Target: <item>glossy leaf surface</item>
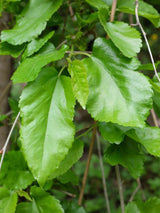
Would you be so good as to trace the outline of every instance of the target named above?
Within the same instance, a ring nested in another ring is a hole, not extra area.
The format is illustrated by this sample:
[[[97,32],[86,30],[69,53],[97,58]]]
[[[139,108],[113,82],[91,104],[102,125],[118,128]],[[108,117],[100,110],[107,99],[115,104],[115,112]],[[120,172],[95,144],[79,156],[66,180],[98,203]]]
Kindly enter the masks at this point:
[[[133,71],[139,66],[135,59],[129,59],[121,55],[119,51],[113,44],[110,40],[98,38],[94,44],[93,50],[93,54],[91,58],[84,59],[83,62],[87,70],[88,79],[89,87],[89,95],[87,105],[87,109],[94,119],[101,121],[117,123],[121,125],[128,126],[137,126],[141,127],[145,124],[144,120],[148,117],[149,111],[152,106],[152,91],[151,86],[147,78],[141,74]]]
[[[147,3],[143,1],[139,1],[138,15],[148,19],[149,20],[153,23],[155,27],[159,27],[160,25],[160,16],[158,12],[152,5],[148,4]],[[125,0],[121,0],[120,2],[119,0],[117,6],[120,11],[123,12],[128,13],[135,14],[135,0],[129,0],[131,1]]]
[[[74,94],[77,99],[83,108],[85,109],[87,100],[88,99],[89,89],[87,78],[87,71],[85,67],[81,61],[79,60],[75,60],[72,62],[70,62],[69,68],[68,70],[71,76],[72,85]]]
[[[28,5],[17,19],[16,24],[11,30],[6,30],[2,31],[1,38],[2,42],[6,41],[14,45],[21,44],[25,42],[30,41],[34,38],[36,37],[45,29],[47,22],[50,18],[54,12],[56,12],[62,3],[62,0],[42,0],[44,1],[38,0],[31,0],[28,4]]]
[[[47,44],[38,54],[32,57],[28,58],[27,58],[20,64],[18,68],[14,73],[11,79],[13,80],[13,83],[20,83],[32,81],[36,78],[42,67],[53,61],[59,60],[59,59],[63,58],[64,55],[66,50],[67,50],[67,46],[66,45],[62,46],[60,50],[56,50],[54,46],[51,44]]]
[[[25,202],[23,204],[23,202],[18,205],[16,211],[16,213],[29,213],[27,212],[34,213],[55,213],[64,213],[64,212],[58,200],[56,199],[52,196],[48,194],[48,193],[37,187],[32,187],[31,192],[31,196],[32,194],[33,201],[29,203]]]
[[[0,213],[15,213],[15,211],[17,203],[17,194],[9,191],[8,189],[4,187],[0,187]]]
[[[103,8],[108,8],[107,2],[106,4],[105,1],[101,0],[87,0],[85,1],[94,7],[98,9]]]
[[[42,38],[34,39],[28,44],[22,56],[23,59],[30,56],[34,53],[38,51],[42,46],[44,46],[47,41],[52,37],[55,31],[52,31],[50,32]]]
[[[105,22],[101,19],[100,19],[103,26],[108,35],[114,43],[120,50],[125,56],[130,58],[134,56],[139,52],[142,45],[141,43],[141,41],[142,43],[140,34],[138,31],[127,24],[123,22],[109,22],[107,24],[105,20]]]
[[[22,119],[21,136],[22,144],[24,153],[29,166],[35,178],[39,183],[43,184],[47,179],[51,175],[56,171],[60,164],[64,159],[72,145],[74,138],[74,127],[72,121],[74,113],[74,107],[75,101],[72,90],[70,78],[64,76],[58,77],[57,73],[53,67],[48,67],[43,70],[35,81],[27,85],[23,91],[20,102],[20,107]]]
[[[126,139],[125,142],[120,143],[122,144],[116,145],[114,144],[109,147],[105,152],[105,160],[113,166],[119,164],[120,164],[128,169],[130,173],[135,179],[139,177],[142,173],[143,171],[143,167],[144,155],[141,154],[139,148],[138,149],[138,144],[128,139]]]

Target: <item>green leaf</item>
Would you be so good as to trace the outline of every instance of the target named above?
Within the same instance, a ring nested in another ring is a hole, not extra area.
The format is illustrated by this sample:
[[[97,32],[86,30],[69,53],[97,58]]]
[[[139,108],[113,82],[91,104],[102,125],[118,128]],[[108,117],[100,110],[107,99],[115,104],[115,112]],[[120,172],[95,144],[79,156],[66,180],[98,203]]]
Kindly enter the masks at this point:
[[[30,41],[34,38],[36,38],[45,28],[48,20],[50,19],[54,12],[56,12],[61,5],[62,4],[62,0],[42,0],[44,1],[38,0],[31,0],[28,4],[28,5],[17,19],[16,24],[11,30],[6,30],[2,31],[1,38],[2,42],[6,41],[14,45],[21,44],[25,42]]]
[[[99,126],[99,131],[100,129],[101,134],[105,140],[109,141],[109,142],[118,144],[122,142],[124,138],[125,134],[125,133],[128,129],[129,128],[124,129],[124,130],[120,128],[118,128],[120,127],[116,124],[109,123],[101,122],[97,125]]]
[[[65,211],[65,213],[86,213],[85,209],[81,206],[78,205],[77,202],[73,201],[73,198],[72,201],[67,201],[66,203],[67,207]]]
[[[75,60],[71,62],[70,62],[68,70],[71,76],[72,86],[74,94],[77,99],[83,108],[84,109],[85,109],[87,100],[88,99],[89,89],[87,78],[87,72],[84,65],[83,66],[83,62],[79,60]]]
[[[153,197],[149,199],[145,202],[139,202],[141,201],[135,202],[137,204],[138,208],[140,211],[140,213],[158,213],[160,209],[160,199],[156,197]]]
[[[14,73],[11,79],[13,80],[13,83],[22,83],[32,81],[36,78],[42,67],[53,61],[60,60],[64,55],[68,47],[65,45],[62,46],[60,50],[56,50],[54,46],[53,45],[49,43],[50,44],[46,44],[38,54],[32,57],[28,58],[27,58],[22,62],[18,68]]]
[[[125,213],[141,213],[141,212],[138,208],[135,202],[131,202],[130,204],[129,202],[125,208]]]
[[[132,57],[137,55],[135,54],[139,52],[142,45],[142,42],[140,33],[138,31],[127,24],[123,22],[110,22],[106,23],[106,19],[105,21],[101,19],[100,19],[103,26],[108,35],[114,43],[115,44],[117,48],[119,48],[122,53],[127,57],[131,58]]]
[[[50,195],[46,192],[42,190],[42,189],[35,186],[31,188],[31,194],[33,198],[33,201],[29,203],[25,202],[24,204],[23,202],[18,205],[16,211],[16,213],[29,213],[27,212],[34,213],[64,213],[64,212],[58,200],[54,198],[54,197]]]
[[[24,48],[24,45],[19,45],[15,46],[10,44],[6,42],[2,43],[0,43],[0,55],[10,55],[15,58],[17,58],[22,52]]]
[[[34,82],[30,83],[24,88],[20,101],[20,109],[22,118],[21,135],[22,145],[25,156],[29,166],[35,178],[40,184],[44,184],[48,177],[52,175],[58,168],[68,153],[69,149],[71,148],[74,137],[75,130],[72,122],[74,113],[74,109],[75,101],[72,90],[70,78],[65,76],[58,77],[56,70],[52,67],[47,67],[40,73],[38,77]]]
[[[32,201],[31,197],[29,195],[26,191],[21,190],[17,190],[19,191],[16,191],[18,195],[18,196],[23,197],[30,201]]]
[[[15,213],[15,211],[17,203],[17,194],[9,191],[8,189],[4,187],[0,187],[0,213]]]
[[[69,183],[69,182],[73,184],[74,185],[78,185],[79,181],[79,179],[77,175],[71,170],[69,170],[61,176],[56,179],[61,182],[63,184]]]
[[[147,3],[143,1],[139,1],[138,15],[143,17],[146,18],[153,23],[155,27],[159,27],[160,25],[160,16],[158,12],[152,5],[148,4]],[[119,11],[127,13],[135,14],[135,0],[129,0],[131,1],[125,0],[120,0],[122,1],[118,1],[117,7],[119,10]]]
[[[86,0],[87,3],[94,7],[98,9],[103,8],[107,8],[108,10],[109,7],[106,3],[105,1],[101,0]]]
[[[156,156],[160,157],[160,129],[156,127],[146,127],[144,128],[135,128],[130,130],[125,134],[131,138],[140,143],[146,148],[149,153],[155,156]]]
[[[122,143],[118,145],[114,144],[109,146],[105,152],[105,160],[110,164],[113,166],[120,164],[128,169],[130,173],[135,179],[139,177],[142,174],[143,170],[144,155],[142,154],[141,153],[138,144],[131,140],[127,139]]]
[[[145,125],[144,121],[147,117],[152,106],[152,91],[151,86],[147,78],[143,74],[133,71],[140,65],[133,59],[129,59],[120,54],[120,53],[110,40],[98,38],[95,42],[93,48],[93,54],[91,58],[84,59],[83,62],[87,70],[88,79],[89,87],[89,95],[87,105],[87,109],[94,119],[100,121],[111,122],[126,126],[134,126],[141,127]]]
[[[78,140],[79,141],[75,141],[72,146],[65,158],[60,164],[58,169],[56,169],[51,177],[52,179],[64,174],[68,170],[82,157],[83,151],[83,146],[84,146],[83,142],[82,142]]]
[[[2,121],[6,119],[8,117],[6,115],[0,114],[0,121]]]
[[[27,165],[21,152],[19,151],[11,151],[7,153],[5,157],[0,175],[0,182],[1,186],[2,184],[6,186],[8,188],[14,190],[20,189],[24,189],[28,187],[34,180],[33,176],[32,175],[27,169]]]
[[[27,47],[24,52],[22,56],[23,59],[30,56],[34,53],[38,51],[42,46],[44,46],[45,43],[53,36],[55,31],[52,31],[50,32],[42,38],[34,39],[27,45]]]
[[[138,68],[138,70],[153,70],[154,72],[153,64],[151,63],[147,64],[141,64]],[[160,61],[157,61],[155,64],[156,69],[160,63]]]

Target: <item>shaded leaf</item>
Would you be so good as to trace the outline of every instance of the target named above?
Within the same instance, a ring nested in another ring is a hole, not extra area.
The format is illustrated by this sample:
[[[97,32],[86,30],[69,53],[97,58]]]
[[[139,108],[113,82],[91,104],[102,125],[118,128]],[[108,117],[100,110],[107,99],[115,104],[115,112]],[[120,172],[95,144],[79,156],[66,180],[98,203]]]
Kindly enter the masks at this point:
[[[44,45],[53,35],[55,31],[52,31],[48,33],[48,34],[41,38],[33,39],[27,46],[22,56],[23,59],[30,56],[34,53],[38,51],[43,45],[44,47]]]
[[[87,100],[88,99],[89,89],[87,78],[87,72],[85,66],[84,66],[82,61],[78,60],[74,60],[73,62],[70,62],[68,70],[71,76],[72,86],[74,94],[77,99],[83,108],[85,109]]]
[[[135,126],[140,127],[145,125],[144,121],[147,117],[152,106],[152,91],[151,86],[148,80],[145,76],[140,73],[131,71],[136,69],[140,65],[133,59],[129,59],[121,55],[117,48],[113,44],[110,40],[98,38],[94,44],[93,51],[93,55],[89,58],[82,60],[87,70],[88,79],[89,87],[89,95],[87,104],[87,108],[88,112],[92,115],[92,117],[99,121],[111,122],[126,126]]]
[[[45,28],[48,20],[50,19],[54,12],[56,12],[62,3],[62,0],[57,1],[55,0],[42,0],[44,1],[38,0],[31,0],[25,8],[21,14],[17,19],[16,24],[11,30],[6,30],[2,31],[1,38],[2,42],[6,41],[14,45],[21,44],[25,42],[30,41],[34,38],[38,36]]]
[[[0,43],[0,55],[10,55],[15,58],[16,58],[21,54],[24,49],[24,45],[17,45],[15,46],[10,44],[6,42],[2,43]]]
[[[44,184],[48,177],[54,173],[59,167],[61,162],[63,161],[72,145],[74,139],[74,135],[75,131],[72,121],[74,113],[74,108],[75,102],[72,91],[70,78],[65,76],[58,77],[57,73],[53,67],[47,67],[40,73],[37,79],[33,82],[29,84],[24,88],[20,101],[20,109],[22,118],[21,135],[22,145],[25,156],[29,166],[35,178],[40,184]]]
[[[99,126],[99,131],[100,129],[101,134],[105,140],[109,141],[109,142],[118,144],[122,142],[124,138],[125,134],[125,133],[128,129],[129,128],[123,129],[119,128],[119,126],[115,124],[109,123],[101,122],[97,125]]]
[[[141,212],[138,208],[135,202],[130,202],[130,204],[129,202],[125,208],[125,213],[141,213]]]
[[[20,83],[32,81],[36,78],[42,67],[53,61],[59,60],[59,59],[63,58],[64,55],[66,50],[67,50],[67,46],[65,45],[62,46],[60,50],[56,50],[54,46],[51,44],[47,44],[42,49],[38,54],[32,57],[28,58],[27,58],[22,62],[18,68],[14,73],[11,79],[13,80],[13,83]]]
[[[69,182],[73,184],[74,185],[78,185],[79,181],[79,179],[77,175],[71,170],[69,170],[61,176],[57,178],[58,180],[59,181],[63,184],[69,183]]]
[[[123,22],[110,22],[106,23],[106,19],[105,22],[101,19],[100,19],[103,26],[108,35],[114,43],[120,50],[125,56],[130,58],[134,56],[139,52],[142,45],[142,42],[140,34],[138,31],[127,24]]]
[[[79,141],[75,141],[72,146],[65,158],[60,164],[60,165],[54,172],[52,176],[51,174],[51,177],[52,179],[57,177],[63,174],[68,170],[82,157],[83,151],[83,146],[84,146],[83,142],[82,142],[78,140]]]
[[[160,199],[156,197],[153,197],[149,199],[145,202],[139,202],[141,201],[135,202],[138,207],[140,211],[140,213],[158,213],[160,209]]]
[[[0,187],[0,213],[14,213],[16,208],[17,202],[17,194],[9,191],[8,189],[4,187]]]
[[[139,1],[138,15],[143,17],[146,18],[153,23],[155,27],[159,27],[160,25],[160,16],[158,12],[152,5],[148,4],[147,3],[143,1]],[[120,0],[122,1],[118,1],[117,8],[118,10],[119,8],[119,11],[132,14],[135,14],[135,0],[129,0],[131,1],[125,0]]]
[[[54,197],[50,195],[46,192],[42,190],[42,189],[35,186],[31,188],[31,195],[33,199],[33,201],[29,203],[25,202],[26,203],[21,202],[23,203],[18,204],[16,211],[16,213],[29,213],[27,212],[34,213],[55,213],[64,213],[64,212],[58,200],[54,198]]]
[[[130,173],[135,179],[139,177],[142,174],[143,170],[144,155],[142,154],[141,153],[138,144],[133,141],[126,139],[125,142],[122,143],[118,145],[114,144],[109,146],[105,152],[105,160],[110,164],[113,166],[120,164],[128,169]]]
[[[5,157],[0,175],[0,182],[1,186],[2,184],[6,186],[8,188],[14,190],[20,189],[24,189],[28,187],[34,180],[34,179],[31,173],[28,171],[26,162],[25,161],[23,155],[20,151],[11,151],[7,153]]]

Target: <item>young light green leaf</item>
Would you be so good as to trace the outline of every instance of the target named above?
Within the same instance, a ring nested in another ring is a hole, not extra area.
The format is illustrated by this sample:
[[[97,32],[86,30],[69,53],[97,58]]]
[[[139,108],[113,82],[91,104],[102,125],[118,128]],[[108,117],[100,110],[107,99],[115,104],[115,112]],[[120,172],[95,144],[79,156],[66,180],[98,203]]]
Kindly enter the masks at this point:
[[[15,58],[17,58],[22,52],[24,48],[24,45],[19,45],[15,46],[10,44],[6,42],[2,43],[0,43],[0,55],[10,55]]]
[[[124,129],[120,129],[118,125],[110,123],[101,122],[97,125],[99,126],[99,131],[100,129],[101,134],[105,140],[109,141],[109,142],[118,144],[122,142],[124,138],[125,134],[125,133],[127,130],[127,128],[123,130]]]
[[[42,0],[44,1],[38,0],[31,0],[25,8],[21,15],[17,18],[16,25],[12,28],[14,29],[6,30],[2,31],[1,38],[2,42],[6,41],[14,45],[21,44],[25,42],[30,41],[34,38],[38,36],[45,28],[48,20],[50,19],[54,12],[56,12],[61,5],[62,4],[62,0]]]
[[[47,41],[53,36],[55,31],[52,31],[48,33],[48,34],[41,38],[33,39],[27,46],[22,56],[23,59],[30,56],[34,53],[38,51],[42,46],[44,46]]]
[[[131,58],[132,57],[137,55],[135,54],[139,52],[142,45],[142,42],[140,33],[134,28],[123,22],[110,22],[106,23],[106,19],[105,21],[100,18],[101,23],[103,26],[108,35],[114,43],[115,44],[117,48],[119,48],[122,53],[127,57]]]
[[[53,45],[49,43],[50,44],[46,44],[38,54],[32,57],[28,58],[27,58],[22,62],[18,68],[14,73],[11,79],[13,80],[13,83],[20,83],[32,81],[36,78],[42,67],[53,61],[59,60],[60,59],[64,57],[65,51],[69,48],[65,45],[64,45],[58,50],[57,51]]]
[[[145,125],[144,121],[147,117],[152,106],[152,91],[151,86],[148,80],[145,76],[140,73],[134,71],[139,65],[139,63],[136,64],[134,59],[129,59],[120,54],[119,50],[115,47],[111,41],[109,40],[98,38],[95,42],[93,48],[93,54],[91,58],[84,59],[83,62],[87,70],[88,79],[89,87],[89,95],[87,105],[87,109],[89,113],[91,113],[92,117],[99,121],[111,122],[116,123],[120,125],[127,126],[134,126],[141,127]]]
[[[5,157],[0,175],[0,185],[4,185],[8,188],[12,190],[16,190],[23,189],[27,188],[34,180],[34,179],[31,173],[28,171],[26,162],[25,161],[23,155],[20,151],[11,151],[7,153]]]
[[[20,190],[19,190],[15,192],[19,195],[17,196],[23,197],[30,201],[32,201],[31,197],[29,195],[26,191]]]
[[[75,141],[72,146],[65,158],[60,164],[59,168],[56,170],[54,172],[51,176],[50,178],[52,178],[52,179],[64,174],[65,173],[70,169],[73,165],[74,164],[82,157],[83,151],[83,144],[84,146],[83,142],[82,142],[78,140],[79,141]]]
[[[139,5],[138,12],[139,16],[141,16],[145,18],[146,18],[153,23],[155,27],[159,27],[160,25],[160,16],[157,10],[151,5],[143,1],[139,1]],[[118,1],[117,8],[118,10],[122,12],[127,13],[135,14],[135,0],[129,0],[131,1],[125,0],[120,0],[122,1]]]
[[[23,91],[20,101],[20,109],[22,118],[21,135],[22,144],[24,153],[29,166],[35,178],[40,184],[44,184],[48,177],[49,177],[59,168],[60,164],[66,156],[73,143],[75,130],[72,122],[74,113],[74,109],[75,101],[72,90],[70,78],[65,76],[58,77],[57,73],[53,67],[47,67],[40,73],[37,79],[33,82],[28,84]]]
[[[8,189],[4,187],[0,187],[0,213],[15,213],[15,211],[17,203],[17,194],[9,191]]]
[[[98,9],[103,8],[107,8],[108,10],[109,7],[105,1],[101,0],[86,0],[87,3],[94,7]]]
[[[149,153],[155,156],[156,156],[160,157],[160,129],[156,127],[146,127],[144,128],[135,128],[130,130],[125,134],[131,138],[140,143],[146,148]]]
[[[70,62],[68,70],[71,76],[72,86],[74,94],[77,99],[83,108],[84,109],[85,109],[87,100],[88,99],[89,89],[87,78],[87,72],[85,67],[82,62],[83,61],[77,60],[73,60],[75,61]]]
[[[32,199],[33,201],[29,203],[25,202],[23,204],[23,202],[18,205],[16,211],[16,213],[29,213],[27,212],[34,213],[64,213],[64,211],[59,201],[52,196],[50,195],[46,192],[42,190],[42,189],[35,186],[31,188],[31,194],[33,199]]]
[[[142,174],[143,170],[144,156],[145,155],[141,154],[138,144],[131,140],[127,139],[126,140],[126,141],[118,145],[114,144],[109,146],[105,152],[105,160],[110,164],[113,166],[120,164],[128,169],[130,173],[135,179],[139,177]]]

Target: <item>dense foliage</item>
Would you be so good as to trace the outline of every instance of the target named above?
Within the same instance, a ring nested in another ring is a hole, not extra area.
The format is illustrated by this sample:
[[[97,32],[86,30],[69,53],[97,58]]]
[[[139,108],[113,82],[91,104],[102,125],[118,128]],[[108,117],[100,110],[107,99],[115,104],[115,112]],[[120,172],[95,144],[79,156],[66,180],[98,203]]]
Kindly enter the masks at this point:
[[[20,109],[20,135],[18,125],[12,136],[12,144],[11,149],[5,156],[0,174],[0,212],[13,213],[32,213],[45,212],[66,213],[105,212],[104,199],[98,199],[100,195],[95,192],[97,198],[91,203],[84,202],[84,208],[78,205],[79,188],[84,170],[84,161],[90,139],[95,140],[94,130],[97,131],[97,141],[100,136],[104,157],[103,161],[105,165],[104,172],[107,179],[112,168],[108,165],[114,166],[119,164],[128,170],[133,179],[139,179],[144,173],[144,162],[150,162],[151,155],[160,158],[160,129],[149,125],[147,119],[153,107],[158,117],[160,116],[160,83],[154,75],[154,70],[152,64],[143,64],[136,55],[140,52],[143,43],[139,29],[131,26],[127,17],[131,17],[136,24],[135,13],[135,0],[120,0],[117,4],[115,21],[109,22],[112,4],[112,0],[79,0],[75,1],[49,0],[5,0],[0,3],[1,12],[6,12],[10,14],[10,23],[6,23],[9,29],[1,31],[0,55],[11,55],[15,60],[15,70],[11,78],[14,84],[9,101],[12,112],[12,123]],[[160,212],[160,198],[148,195],[149,199],[144,202],[140,196],[136,197],[135,201],[126,203],[125,213]],[[144,22],[152,23],[152,28],[160,28],[160,15],[150,2],[139,1],[138,13]],[[96,166],[98,159],[94,152],[91,162],[91,177],[101,178],[101,170]],[[112,198],[112,192],[116,193],[110,185],[109,199],[111,204],[111,212],[121,212],[120,206],[116,203],[119,198]],[[19,98],[20,83],[27,83]],[[160,179],[156,184],[150,179],[150,185],[160,186]],[[93,185],[87,185],[86,194],[89,187],[98,187],[93,181]],[[0,115],[0,122],[6,119],[6,115]],[[72,196],[67,198],[62,192]],[[125,178],[126,169],[121,176]],[[128,199],[128,195],[124,193],[124,198]],[[99,193],[103,193],[101,185]],[[85,143],[85,152],[83,151]],[[79,160],[83,155],[83,159]]]

